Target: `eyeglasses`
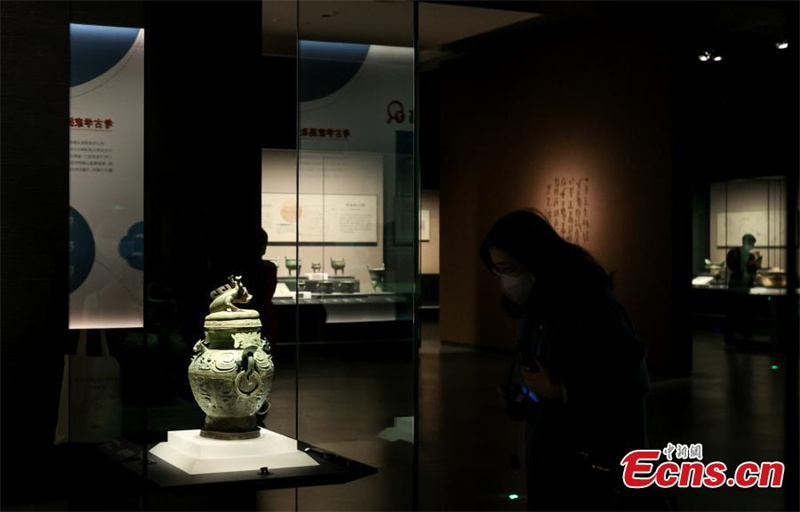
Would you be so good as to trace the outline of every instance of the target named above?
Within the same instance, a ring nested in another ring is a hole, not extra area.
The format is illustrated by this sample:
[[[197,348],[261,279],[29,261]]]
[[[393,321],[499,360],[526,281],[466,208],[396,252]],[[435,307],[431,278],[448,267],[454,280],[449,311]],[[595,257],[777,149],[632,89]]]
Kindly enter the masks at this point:
[[[520,275],[524,273],[525,269],[524,267],[516,265],[508,265],[501,268],[493,266],[491,270],[498,276],[508,276],[515,277]]]

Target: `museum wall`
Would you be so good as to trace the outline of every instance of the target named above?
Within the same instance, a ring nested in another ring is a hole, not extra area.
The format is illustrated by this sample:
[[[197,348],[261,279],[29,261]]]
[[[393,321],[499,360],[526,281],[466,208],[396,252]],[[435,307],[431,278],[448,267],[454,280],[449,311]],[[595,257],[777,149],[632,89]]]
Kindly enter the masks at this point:
[[[647,31],[584,26],[560,30],[535,39],[528,34],[486,52],[443,63],[441,70],[441,334],[444,341],[510,349],[515,339],[515,324],[500,311],[500,289],[497,277],[483,267],[477,255],[480,242],[495,220],[514,209],[532,207],[547,211],[548,184],[588,180],[579,242],[591,252],[608,271],[616,271],[616,289],[648,347],[650,367],[663,372],[670,371],[676,314],[673,296],[673,182],[671,156],[670,61],[668,47]]]
[[[439,274],[440,270],[440,264],[439,253],[440,249],[439,208],[439,192],[436,190],[422,190],[420,201],[420,209],[430,211],[430,241],[420,241],[420,256],[421,274]]]

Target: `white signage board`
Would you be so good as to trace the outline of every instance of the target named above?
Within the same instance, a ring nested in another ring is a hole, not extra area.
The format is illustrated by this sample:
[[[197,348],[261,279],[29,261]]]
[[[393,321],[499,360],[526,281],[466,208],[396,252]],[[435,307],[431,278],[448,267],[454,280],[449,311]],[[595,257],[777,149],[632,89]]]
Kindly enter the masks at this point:
[[[420,241],[430,241],[430,210],[424,209],[420,211]]]
[[[728,212],[726,217],[726,213],[717,213],[717,247],[741,246],[742,242],[742,237],[746,234],[751,234],[757,239],[757,245],[768,245],[768,216],[766,211],[753,211],[749,212]]]
[[[414,48],[302,40],[299,47],[299,63],[302,79],[299,85],[300,105],[300,146],[303,150],[393,153],[398,152],[397,132],[413,130],[414,122],[413,101]]]
[[[319,244],[333,243],[378,244],[378,195],[299,194],[299,206],[296,194],[262,193],[262,225],[269,235],[271,243],[294,243],[299,232],[299,242]]]
[[[86,25],[71,25],[70,150],[70,329],[138,327],[143,326],[143,242],[144,94],[144,33],[143,29]]]

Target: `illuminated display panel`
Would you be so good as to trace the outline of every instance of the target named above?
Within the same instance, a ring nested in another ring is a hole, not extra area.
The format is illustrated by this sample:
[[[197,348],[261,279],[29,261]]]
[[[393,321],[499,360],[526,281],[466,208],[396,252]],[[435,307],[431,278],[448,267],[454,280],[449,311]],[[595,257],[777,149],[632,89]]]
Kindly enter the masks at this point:
[[[115,328],[141,327],[143,323],[143,202],[144,130],[144,29],[71,24],[70,129],[70,319],[70,329]]]

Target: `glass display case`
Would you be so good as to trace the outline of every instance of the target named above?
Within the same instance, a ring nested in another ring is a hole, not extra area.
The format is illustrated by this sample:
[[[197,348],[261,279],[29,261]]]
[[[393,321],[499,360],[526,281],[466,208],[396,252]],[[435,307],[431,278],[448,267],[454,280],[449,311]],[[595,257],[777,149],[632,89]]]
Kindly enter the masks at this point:
[[[197,19],[217,22],[227,27],[203,37],[228,59],[212,77],[204,73],[209,56],[188,54],[175,27],[184,13],[177,5],[148,5],[140,26],[126,26],[125,17],[95,11],[87,4],[74,12],[73,75],[79,77],[80,52],[107,56],[104,69],[84,73],[85,83],[73,84],[71,119],[71,340],[66,361],[58,442],[78,446],[94,461],[75,476],[75,508],[110,508],[128,499],[147,509],[412,509],[414,497],[415,427],[419,187],[415,162],[414,4],[373,4],[358,24],[388,25],[379,40],[321,20],[334,20],[338,3],[247,2],[217,10],[213,3],[191,7]],[[260,118],[240,119],[235,131],[208,123],[207,112],[249,112],[260,104]],[[119,470],[124,475],[125,493],[101,484]],[[104,173],[84,169],[111,160]],[[260,34],[261,52],[251,51]],[[90,473],[92,484],[78,482]]]
[[[335,24],[346,6],[336,2],[300,2],[298,16],[298,148],[296,166],[297,206],[297,242],[289,252],[303,262],[304,270],[295,276],[296,306],[300,319],[298,342],[298,438],[377,468],[377,474],[351,483],[346,488],[322,487],[300,489],[297,502],[301,508],[324,509],[334,502],[347,509],[411,509],[415,507],[415,367],[417,343],[415,320],[418,267],[418,224],[419,184],[415,164],[415,130],[414,3],[381,3],[358,6],[362,24],[371,28],[363,32]],[[273,184],[266,168],[261,191]]]

